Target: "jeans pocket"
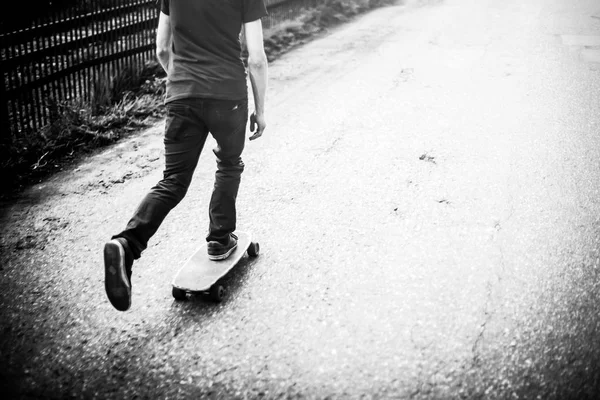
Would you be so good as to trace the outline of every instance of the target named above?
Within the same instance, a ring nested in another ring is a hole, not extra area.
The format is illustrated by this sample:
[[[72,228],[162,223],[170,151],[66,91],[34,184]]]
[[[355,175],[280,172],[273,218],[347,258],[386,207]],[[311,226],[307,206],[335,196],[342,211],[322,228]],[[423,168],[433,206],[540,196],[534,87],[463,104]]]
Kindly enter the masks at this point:
[[[189,105],[179,102],[174,101],[176,102],[171,102],[166,104],[166,108],[167,116],[172,115],[186,115],[189,111]]]
[[[211,108],[217,115],[222,116],[230,117],[236,113],[243,110],[247,108],[247,101],[243,100],[222,100],[213,103]]]
[[[221,101],[213,103],[211,109],[220,126],[228,126],[230,130],[238,130],[241,125],[246,122],[248,110],[248,102],[245,100],[240,100],[232,101],[226,100],[228,101]]]
[[[179,140],[183,137],[188,134],[186,127],[193,125],[191,115],[191,107],[185,104],[175,102],[167,104],[166,109],[167,114],[165,124],[165,140],[170,141]]]

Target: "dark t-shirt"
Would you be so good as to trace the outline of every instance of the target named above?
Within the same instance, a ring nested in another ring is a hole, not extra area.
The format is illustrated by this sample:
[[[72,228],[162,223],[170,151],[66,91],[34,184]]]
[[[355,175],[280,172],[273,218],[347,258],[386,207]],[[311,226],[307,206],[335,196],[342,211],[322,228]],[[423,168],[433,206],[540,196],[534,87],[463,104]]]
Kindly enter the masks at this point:
[[[172,56],[168,70],[166,102],[184,98],[197,97],[237,100],[247,98],[246,70],[241,58],[240,34],[243,23],[251,22],[266,16],[267,12],[263,0],[162,0],[161,11],[170,17],[173,41]]]

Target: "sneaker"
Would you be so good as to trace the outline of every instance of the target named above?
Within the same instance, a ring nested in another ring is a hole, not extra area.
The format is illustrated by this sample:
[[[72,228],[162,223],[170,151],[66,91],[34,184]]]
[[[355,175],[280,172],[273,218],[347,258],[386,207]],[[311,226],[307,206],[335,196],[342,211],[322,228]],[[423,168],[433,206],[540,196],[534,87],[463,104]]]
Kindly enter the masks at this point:
[[[208,256],[210,260],[224,260],[228,258],[233,252],[237,246],[237,238],[234,234],[230,234],[229,239],[227,244],[223,244],[217,241],[209,241],[207,246]]]
[[[105,277],[105,288],[108,298],[113,306],[120,311],[125,311],[129,309],[131,305],[131,271],[134,258],[130,255],[127,240],[123,238],[116,238],[105,244],[104,251]]]

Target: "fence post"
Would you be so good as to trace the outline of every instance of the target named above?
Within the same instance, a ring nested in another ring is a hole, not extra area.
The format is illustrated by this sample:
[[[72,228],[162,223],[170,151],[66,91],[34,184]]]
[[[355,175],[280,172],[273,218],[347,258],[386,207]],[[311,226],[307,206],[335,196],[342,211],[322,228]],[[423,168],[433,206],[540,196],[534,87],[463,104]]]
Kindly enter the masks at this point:
[[[8,100],[6,93],[6,87],[5,83],[4,70],[0,68],[0,75],[1,79],[0,86],[0,144],[5,144],[10,145],[13,139],[11,125],[9,120],[9,116],[8,107],[9,107]]]

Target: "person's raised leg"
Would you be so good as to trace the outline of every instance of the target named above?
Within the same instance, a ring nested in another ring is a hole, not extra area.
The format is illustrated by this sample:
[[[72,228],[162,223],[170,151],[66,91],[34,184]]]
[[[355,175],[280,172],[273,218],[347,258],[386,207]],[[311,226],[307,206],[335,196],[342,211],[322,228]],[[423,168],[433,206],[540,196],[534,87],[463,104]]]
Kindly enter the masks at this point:
[[[126,311],[131,305],[131,268],[134,260],[139,258],[147,246],[149,239],[154,235],[166,216],[184,197],[188,189],[209,130],[201,117],[203,104],[199,100],[192,101],[179,101],[168,104],[164,139],[165,151],[165,168],[163,178],[145,196],[127,225],[124,231],[114,236],[105,246],[104,252],[105,268],[105,286],[108,298],[116,309]]]

